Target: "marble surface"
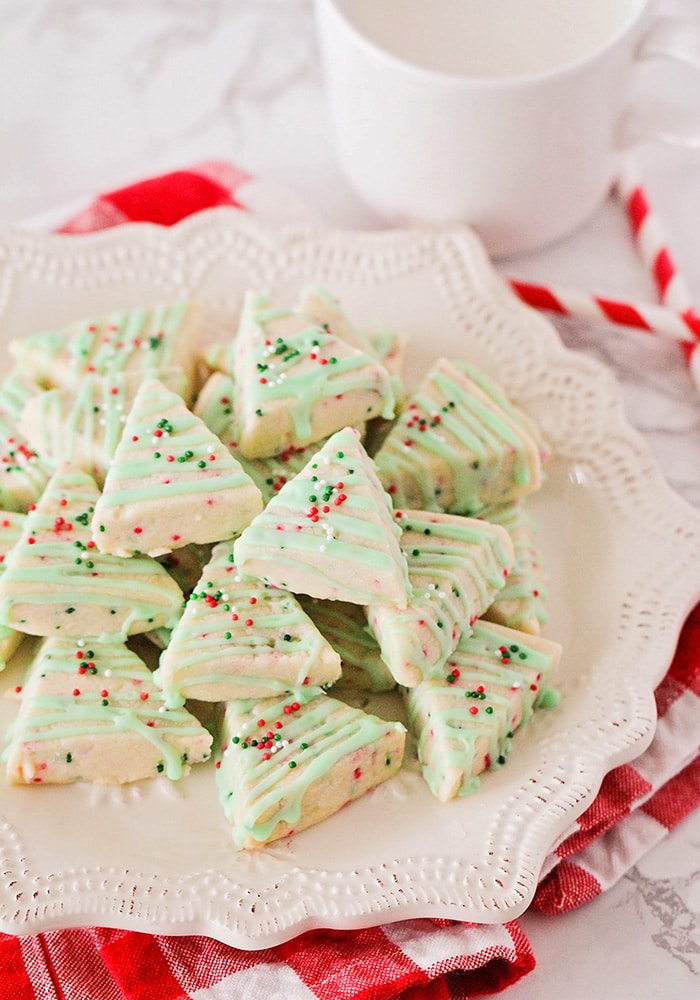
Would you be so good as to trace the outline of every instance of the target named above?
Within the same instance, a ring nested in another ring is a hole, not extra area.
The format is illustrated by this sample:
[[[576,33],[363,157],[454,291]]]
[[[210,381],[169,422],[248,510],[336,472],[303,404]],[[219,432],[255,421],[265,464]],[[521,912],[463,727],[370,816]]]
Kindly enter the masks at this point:
[[[146,0],[0,0],[0,224],[18,224],[45,213],[53,219],[90,194],[163,170],[210,158],[226,159],[291,188],[320,219],[339,226],[376,228],[382,225],[351,193],[335,162],[316,41],[312,0]],[[700,979],[700,814],[690,817],[600,899],[564,917],[546,918],[528,912],[521,921],[537,955],[537,970],[508,992],[514,1000],[591,996],[605,991],[644,1000],[664,995],[681,1000],[697,996]],[[700,507],[700,398],[677,345],[661,338],[603,325],[567,320],[558,324],[566,344],[602,359],[619,377],[628,418],[647,439],[666,477],[688,502]],[[611,198],[580,232],[547,251],[496,263],[504,275],[582,288],[612,297],[654,301],[653,287],[638,258],[617,203]],[[700,151],[648,145],[637,150],[640,167],[650,197],[660,216],[679,265],[700,309]],[[654,63],[640,74],[639,91],[665,95],[700,111],[696,71]],[[660,12],[698,16],[697,0],[660,0]]]

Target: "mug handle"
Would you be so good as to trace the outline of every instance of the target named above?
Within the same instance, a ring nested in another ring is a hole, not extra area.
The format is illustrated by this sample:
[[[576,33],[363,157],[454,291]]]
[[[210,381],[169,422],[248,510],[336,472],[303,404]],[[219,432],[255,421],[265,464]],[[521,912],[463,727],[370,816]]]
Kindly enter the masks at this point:
[[[683,108],[667,102],[646,97],[643,105],[629,111],[622,122],[620,139],[623,148],[644,141],[654,140],[691,149],[700,149],[700,109]],[[669,59],[700,71],[700,21],[691,21],[670,17],[661,17],[655,21],[643,39],[637,52],[637,61],[659,58]]]

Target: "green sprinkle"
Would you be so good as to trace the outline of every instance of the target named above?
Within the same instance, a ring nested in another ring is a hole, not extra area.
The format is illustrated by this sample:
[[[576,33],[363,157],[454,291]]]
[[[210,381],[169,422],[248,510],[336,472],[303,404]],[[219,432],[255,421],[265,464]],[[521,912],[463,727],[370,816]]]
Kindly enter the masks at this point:
[[[296,768],[296,766],[297,766],[295,761],[290,761],[288,766],[289,766],[290,769]]]

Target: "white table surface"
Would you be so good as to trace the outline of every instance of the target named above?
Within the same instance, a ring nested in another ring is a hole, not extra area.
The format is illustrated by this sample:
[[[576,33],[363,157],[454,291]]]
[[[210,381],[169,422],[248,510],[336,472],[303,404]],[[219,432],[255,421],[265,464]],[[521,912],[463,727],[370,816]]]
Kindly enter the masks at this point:
[[[314,29],[312,0],[118,0],[0,0],[0,223],[15,223],[149,174],[212,158],[228,160],[293,189],[325,222],[350,228],[381,226],[347,187],[334,160]],[[665,996],[683,1000],[700,995],[700,812],[690,817],[601,898],[564,917],[548,918],[527,912],[521,921],[537,957],[537,969],[507,993],[515,1000],[544,1000],[609,995],[645,1000]],[[629,419],[647,438],[667,479],[689,502],[700,506],[700,400],[676,345],[655,337],[608,327],[565,323],[560,327],[567,344],[603,359],[618,374]],[[615,297],[654,300],[654,290],[635,253],[620,208],[612,200],[577,234],[549,250],[496,264],[506,275],[582,288]],[[700,151],[645,146],[637,152],[645,185],[700,309]],[[698,74],[684,68],[654,65],[642,73],[640,90],[655,90],[700,110]],[[700,16],[699,0],[660,0],[661,12]]]

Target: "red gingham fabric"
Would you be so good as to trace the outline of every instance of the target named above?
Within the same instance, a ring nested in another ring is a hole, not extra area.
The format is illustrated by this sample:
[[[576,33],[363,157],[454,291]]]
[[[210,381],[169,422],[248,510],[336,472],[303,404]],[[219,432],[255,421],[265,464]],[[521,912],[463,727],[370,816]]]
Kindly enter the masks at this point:
[[[174,937],[96,928],[62,930],[20,938],[0,934],[0,1000],[224,1000],[262,996],[270,1000],[456,1000],[503,991],[533,969],[536,960],[518,921],[492,926],[423,919],[355,931],[311,931],[277,947],[245,952],[204,936]],[[700,757],[698,753],[698,721],[700,714],[700,610],[696,608],[682,631],[677,654],[656,694],[660,720],[652,746],[634,762],[615,769],[606,778],[598,796],[549,855],[533,905],[548,915],[565,912],[593,898],[615,882],[655,843],[700,804]],[[149,221],[169,226],[195,211],[223,204],[254,211],[265,191],[249,174],[225,163],[209,162],[146,180],[102,195],[60,230],[77,234],[133,221]],[[256,187],[252,204],[246,195]]]

